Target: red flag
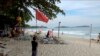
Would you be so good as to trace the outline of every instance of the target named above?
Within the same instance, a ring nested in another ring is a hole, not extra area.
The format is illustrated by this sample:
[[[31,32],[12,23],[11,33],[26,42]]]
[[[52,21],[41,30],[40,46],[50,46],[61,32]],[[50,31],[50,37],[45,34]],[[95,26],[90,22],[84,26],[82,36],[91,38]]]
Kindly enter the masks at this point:
[[[36,9],[36,19],[40,21],[42,21],[47,23],[48,22],[48,18],[40,11]]]

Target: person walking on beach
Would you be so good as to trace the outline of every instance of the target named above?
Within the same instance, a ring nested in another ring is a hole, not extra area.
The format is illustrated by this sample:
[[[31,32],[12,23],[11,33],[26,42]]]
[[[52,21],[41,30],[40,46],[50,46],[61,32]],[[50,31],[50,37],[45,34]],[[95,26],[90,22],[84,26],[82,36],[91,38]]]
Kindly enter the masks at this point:
[[[99,33],[97,41],[97,44],[100,40],[100,33]]]
[[[32,56],[36,56],[37,52],[37,48],[38,44],[36,41],[36,36],[34,34],[32,42]]]

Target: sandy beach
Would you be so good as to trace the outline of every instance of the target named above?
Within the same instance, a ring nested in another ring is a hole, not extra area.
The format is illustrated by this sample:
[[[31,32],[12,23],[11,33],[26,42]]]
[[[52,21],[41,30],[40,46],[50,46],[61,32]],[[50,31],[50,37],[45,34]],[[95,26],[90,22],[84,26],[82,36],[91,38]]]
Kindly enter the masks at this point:
[[[76,38],[74,38],[79,36],[64,35],[61,35],[59,39],[61,40],[59,41],[63,41],[67,44],[43,44],[39,43],[38,45],[38,49],[37,56],[100,56],[100,47],[99,49],[100,45],[99,43],[96,43],[96,41],[92,41],[91,46],[89,46],[89,40],[88,39]],[[31,48],[32,48],[31,45],[31,40],[17,40],[6,38],[5,39],[7,40],[2,40],[0,41],[6,44],[7,44],[6,47],[6,49],[4,49],[4,52],[7,52],[8,50],[8,56],[31,56],[32,51]],[[44,34],[40,35],[43,36],[43,35]]]
[[[100,56],[100,0],[1,0],[0,3],[0,56]]]
[[[68,36],[63,35],[61,39],[69,44],[41,44],[43,45],[40,44],[38,48],[38,56],[100,56],[100,47],[99,49],[100,45],[100,44],[96,43],[96,41],[92,41],[91,46],[90,45],[89,40],[80,38],[74,38],[79,36],[73,36],[75,37],[68,35],[70,36],[66,35]]]

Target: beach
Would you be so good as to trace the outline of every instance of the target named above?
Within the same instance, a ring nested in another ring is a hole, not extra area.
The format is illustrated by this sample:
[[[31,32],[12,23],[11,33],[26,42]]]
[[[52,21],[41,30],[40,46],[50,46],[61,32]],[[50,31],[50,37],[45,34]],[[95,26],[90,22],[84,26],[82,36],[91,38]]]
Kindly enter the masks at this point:
[[[37,56],[100,56],[100,47],[99,49],[100,45],[99,43],[96,43],[96,41],[92,41],[91,43],[91,47],[90,44],[90,40],[88,39],[78,38],[81,36],[66,35],[65,33],[64,35],[60,35],[59,41],[62,41],[66,43],[64,44],[43,44],[39,43],[38,45],[37,52]],[[31,40],[31,36],[29,40],[18,40],[7,38],[6,38],[0,41],[2,42],[6,44],[7,44],[6,47],[7,48],[3,51],[6,52],[8,51],[8,55],[11,56],[31,56],[32,51]],[[43,36],[46,34],[44,33],[42,34],[40,35]],[[31,32],[30,35],[32,34]],[[57,35],[56,33],[55,36]]]
[[[98,0],[1,0],[0,3],[0,56],[100,56],[100,1]]]
[[[74,38],[71,36],[63,36],[62,39],[69,44],[48,44],[50,45],[47,44],[41,45],[37,48],[39,48],[38,51],[39,51],[38,56],[100,56],[100,47],[99,49],[100,45],[100,44],[99,44],[94,41],[93,40],[90,47],[90,45],[89,40],[85,39],[77,38],[74,37]]]

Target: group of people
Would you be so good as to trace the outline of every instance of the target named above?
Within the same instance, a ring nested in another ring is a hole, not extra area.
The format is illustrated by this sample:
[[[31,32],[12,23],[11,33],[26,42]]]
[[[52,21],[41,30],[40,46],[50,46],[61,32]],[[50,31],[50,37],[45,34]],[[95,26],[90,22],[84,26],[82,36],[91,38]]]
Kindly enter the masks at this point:
[[[8,32],[8,37],[13,38],[11,37],[19,36],[19,35],[21,32],[24,36],[24,31],[23,30],[19,28],[13,27],[12,29],[11,27],[9,34]]]

